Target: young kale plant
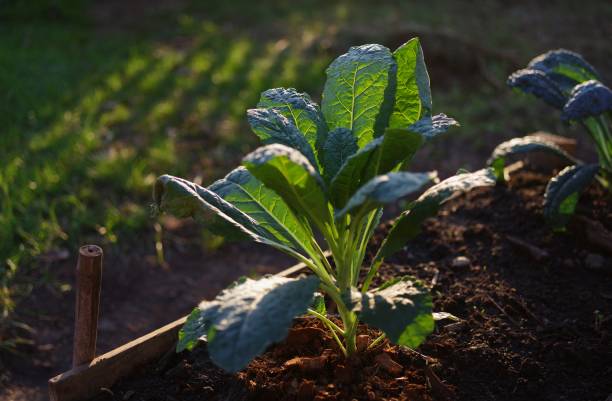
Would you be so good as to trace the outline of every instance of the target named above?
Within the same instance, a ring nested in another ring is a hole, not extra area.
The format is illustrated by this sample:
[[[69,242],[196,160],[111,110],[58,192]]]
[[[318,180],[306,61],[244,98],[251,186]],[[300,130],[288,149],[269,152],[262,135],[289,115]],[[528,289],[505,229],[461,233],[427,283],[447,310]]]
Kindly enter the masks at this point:
[[[542,54],[530,61],[527,68],[519,70],[510,75],[507,83],[511,87],[533,95],[561,111],[562,121],[580,123],[590,135],[597,148],[599,164],[585,164],[569,155],[553,143],[537,136],[530,136],[512,139],[497,146],[489,160],[494,169],[499,180],[503,180],[503,167],[508,156],[535,151],[551,152],[561,157],[570,165],[553,177],[546,188],[544,207],[545,218],[556,228],[563,228],[573,214],[580,194],[591,182],[595,177],[607,190],[612,190],[612,91],[600,82],[599,74],[581,55],[564,49],[559,49]]]
[[[215,363],[229,371],[238,371],[270,345],[283,339],[296,316],[306,314],[319,318],[329,330],[346,356],[356,353],[356,333],[359,320],[380,329],[391,342],[412,347],[418,346],[433,329],[432,299],[428,290],[419,282],[409,277],[399,277],[373,289],[372,282],[384,258],[400,249],[419,232],[421,221],[436,213],[440,205],[457,192],[480,186],[495,185],[492,168],[458,175],[436,184],[423,193],[397,218],[369,266],[364,266],[366,249],[381,218],[384,206],[416,192],[437,180],[435,172],[415,173],[400,171],[422,144],[458,123],[443,114],[433,115],[429,80],[419,40],[414,38],[393,52],[383,46],[374,44],[353,47],[329,65],[320,109],[308,95],[292,89],[277,88],[263,92],[257,108],[246,111],[252,130],[265,144],[243,158],[243,165],[206,188],[183,179],[167,175],[157,178],[154,194],[157,208],[181,217],[215,215],[212,227],[225,232],[220,222],[257,242],[271,246],[293,257],[308,267],[313,274],[297,278],[265,277],[258,280],[243,278],[223,291],[213,301],[203,301],[191,314],[180,332],[177,350],[191,349],[201,337],[207,339],[209,355]],[[336,324],[325,312],[325,297],[336,305],[341,324]]]

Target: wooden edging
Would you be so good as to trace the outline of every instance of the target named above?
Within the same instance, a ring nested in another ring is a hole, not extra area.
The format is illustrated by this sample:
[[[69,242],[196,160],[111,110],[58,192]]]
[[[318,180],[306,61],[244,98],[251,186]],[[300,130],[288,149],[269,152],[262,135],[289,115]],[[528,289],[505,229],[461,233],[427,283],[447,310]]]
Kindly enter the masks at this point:
[[[120,379],[126,377],[139,368],[160,358],[175,347],[179,330],[186,321],[187,315],[175,321],[93,359],[89,364],[78,366],[68,371],[51,378],[48,383],[49,393],[51,401],[85,401],[97,395],[104,388],[109,388]],[[305,264],[299,263],[276,274],[280,277],[286,277],[299,272],[306,268]],[[523,168],[525,163],[518,161],[506,167],[504,173],[511,174]],[[327,251],[326,256],[331,255]]]
[[[120,379],[127,376],[139,368],[160,358],[166,353],[174,348],[177,340],[178,332],[188,317],[184,316],[179,319],[145,335],[95,358],[88,364],[75,367],[68,371],[51,378],[48,383],[49,394],[51,401],[84,401],[98,395],[102,388],[109,388]],[[301,263],[275,274],[281,277],[290,276],[306,268],[305,264]]]

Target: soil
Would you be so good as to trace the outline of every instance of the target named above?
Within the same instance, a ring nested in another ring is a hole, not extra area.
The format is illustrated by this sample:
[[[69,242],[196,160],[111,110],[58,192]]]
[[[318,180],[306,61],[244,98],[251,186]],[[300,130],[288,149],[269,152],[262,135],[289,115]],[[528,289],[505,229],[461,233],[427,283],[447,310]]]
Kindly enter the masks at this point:
[[[267,247],[251,243],[228,243],[215,250],[203,250],[202,228],[192,221],[167,217],[162,219],[165,261],[161,265],[155,257],[155,240],[152,235],[142,235],[140,243],[133,244],[129,248],[105,254],[103,264],[101,302],[98,326],[97,356],[188,314],[203,299],[210,299],[240,276],[259,276],[278,272],[294,264],[294,260]],[[19,320],[29,325],[33,331],[29,336],[35,336],[36,343],[21,346],[19,355],[4,355],[0,361],[0,376],[7,374],[10,385],[4,390],[0,379],[0,400],[23,401],[43,401],[48,399],[46,384],[50,378],[71,368],[74,316],[74,273],[78,248],[62,254],[62,260],[55,260],[46,267],[47,274],[52,277],[48,283],[36,288],[20,307]],[[64,290],[53,283],[64,283]]]
[[[413,275],[430,284],[434,297],[434,309],[451,313],[462,320],[438,322],[435,332],[415,351],[385,343],[348,362],[341,356],[332,339],[310,319],[298,319],[287,341],[272,347],[237,375],[228,375],[214,366],[207,357],[205,344],[190,353],[175,355],[118,384],[95,400],[269,400],[353,400],[556,400],[604,401],[612,392],[612,257],[586,240],[579,228],[563,233],[554,233],[546,225],[542,215],[542,194],[549,176],[533,171],[520,171],[504,186],[477,190],[448,202],[436,217],[425,222],[422,234],[382,267],[378,281],[402,274]],[[612,202],[600,186],[593,185],[580,199],[579,214],[601,223],[605,229],[612,231]],[[363,326],[360,332],[374,338],[378,333]],[[383,226],[377,236],[379,240],[387,227]]]

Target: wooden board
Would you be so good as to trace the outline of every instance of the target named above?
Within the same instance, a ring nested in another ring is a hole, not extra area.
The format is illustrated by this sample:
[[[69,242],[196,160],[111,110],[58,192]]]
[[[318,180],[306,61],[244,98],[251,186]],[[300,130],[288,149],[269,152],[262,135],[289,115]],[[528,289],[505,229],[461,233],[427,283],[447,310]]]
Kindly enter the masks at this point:
[[[48,383],[49,393],[51,401],[85,401],[99,394],[102,388],[110,388],[116,381],[129,375],[137,369],[160,358],[166,353],[174,348],[177,340],[178,332],[188,317],[185,316],[148,334],[132,341],[94,359],[91,363],[74,368],[50,379]],[[306,266],[300,263],[277,274],[279,276],[289,276],[303,270]]]
[[[152,332],[96,358],[90,364],[80,366],[59,375],[49,380],[49,393],[51,401],[76,401],[85,400],[94,396],[104,387],[111,387],[118,379],[128,375],[138,368],[152,362],[174,347],[179,330],[187,317],[183,317]]]

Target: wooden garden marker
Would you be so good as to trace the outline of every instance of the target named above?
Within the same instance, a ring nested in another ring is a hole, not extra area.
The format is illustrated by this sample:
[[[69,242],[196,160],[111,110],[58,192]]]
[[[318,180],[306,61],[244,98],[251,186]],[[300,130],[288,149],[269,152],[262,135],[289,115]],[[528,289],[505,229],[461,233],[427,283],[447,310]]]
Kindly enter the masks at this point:
[[[94,245],[85,245],[80,248],[76,272],[76,307],[72,366],[75,367],[80,365],[87,364],[93,360],[95,356],[97,333],[97,324],[99,309],[101,285],[102,263],[103,250],[98,246]]]

